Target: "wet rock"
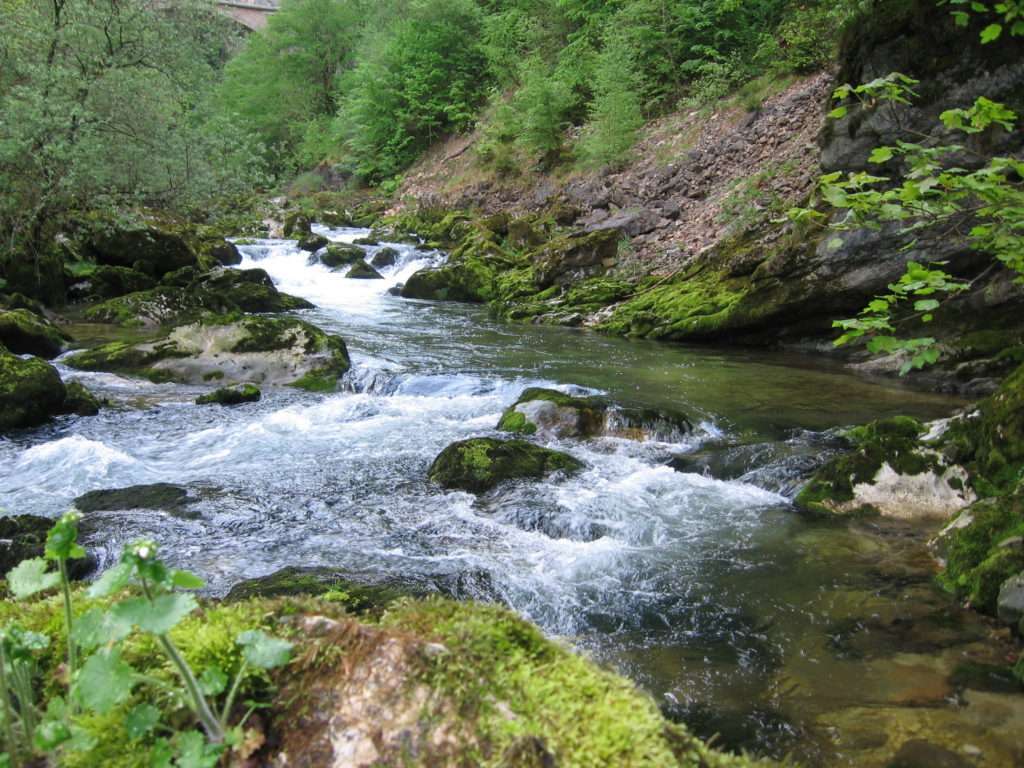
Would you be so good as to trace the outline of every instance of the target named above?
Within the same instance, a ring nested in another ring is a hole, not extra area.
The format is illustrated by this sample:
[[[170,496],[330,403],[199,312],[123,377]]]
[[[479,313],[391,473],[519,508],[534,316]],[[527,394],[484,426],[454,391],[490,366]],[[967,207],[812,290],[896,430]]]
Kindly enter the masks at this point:
[[[363,262],[366,254],[364,250],[354,245],[339,243],[333,243],[326,246],[325,252],[317,256],[312,256],[311,259],[318,258],[320,262],[329,267],[335,268]]]
[[[352,265],[345,275],[346,278],[355,279],[383,279],[383,276],[372,267],[364,261],[362,261]]]
[[[230,588],[225,600],[240,600],[258,597],[281,597],[301,595],[326,596],[333,601],[338,602],[354,613],[381,613],[392,603],[401,598],[426,595],[426,590],[411,588],[400,583],[365,583],[354,580],[342,571],[326,567],[307,567],[289,566],[266,576],[240,581]]]
[[[210,265],[210,267],[218,265],[223,266],[235,266],[241,263],[243,259],[241,252],[235,244],[223,238],[209,238],[201,241],[197,249],[200,261]]]
[[[475,493],[484,492],[507,480],[514,479],[539,479],[558,471],[574,472],[584,467],[580,461],[565,453],[544,448],[522,440],[499,440],[491,438],[474,438],[450,444],[433,462],[428,473],[429,479],[447,489],[462,490]]]
[[[45,308],[41,302],[19,293],[18,292],[0,294],[0,309],[7,310],[11,310],[24,309],[41,318],[46,318],[47,316]]]
[[[398,283],[387,289],[386,293],[392,296],[401,297],[404,287],[405,283]]]
[[[885,768],[972,768],[973,763],[969,760],[954,752],[921,739],[912,739],[903,744]]]
[[[1001,585],[997,600],[997,616],[1004,622],[1011,625],[1018,625],[1024,617],[1024,572],[1008,579]]]
[[[467,273],[453,266],[421,269],[410,276],[403,287],[401,294],[402,298],[444,301],[483,302],[485,290],[476,273]],[[489,283],[490,275],[485,278]]]
[[[0,578],[5,577],[8,572],[24,560],[43,556],[47,533],[54,524],[53,520],[33,515],[0,516]],[[82,579],[95,569],[97,563],[92,556],[68,561],[69,574],[72,579]]]
[[[253,384],[244,384],[239,386],[219,388],[213,392],[196,398],[195,402],[197,405],[216,404],[228,406],[260,401],[261,397],[261,390]]]
[[[26,309],[0,310],[0,345],[16,355],[29,354],[48,359],[55,357],[60,354],[64,347],[65,341],[60,331],[46,319],[35,314]]]
[[[972,502],[976,496],[967,485],[967,473],[961,466],[951,463],[938,449],[922,442],[927,430],[920,422],[905,416],[874,422],[849,432],[853,450],[834,459],[820,469],[794,500],[798,507],[813,514],[876,514],[905,519],[928,518],[947,518]]]
[[[72,355],[66,361],[69,366],[85,370],[97,370],[141,375],[153,380],[197,384],[215,379],[228,383],[242,384],[285,385],[316,391],[334,391],[339,377],[349,369],[350,363],[344,341],[294,317],[272,317],[248,316],[237,319],[226,317],[207,317],[201,322],[178,327],[165,337],[156,341],[138,344],[115,342]]]
[[[180,322],[197,317],[205,312],[227,313],[232,312],[266,313],[287,311],[313,307],[308,301],[278,291],[266,271],[258,268],[245,270],[220,269],[198,274],[188,267],[170,274],[162,284],[151,290],[132,293],[99,304],[85,311],[85,318],[94,322],[102,322],[128,326],[155,326]]]
[[[533,262],[536,287],[543,289],[555,284],[566,284],[579,281],[585,278],[601,275],[616,264],[620,232],[616,229],[603,229],[598,231],[575,233],[550,240],[530,254]]]
[[[646,409],[622,408],[601,397],[575,397],[556,390],[541,388],[528,388],[519,397],[516,402],[504,412],[497,426],[497,430],[522,434],[537,434],[562,438],[608,436],[636,439],[672,440],[692,431],[692,426],[685,416]]]
[[[282,234],[284,238],[290,238],[294,236],[301,236],[311,234],[311,223],[309,217],[301,211],[292,211],[285,215],[282,227]]]
[[[83,416],[93,416],[98,414],[103,403],[91,391],[78,381],[70,381],[65,384],[66,395],[61,413]]]
[[[952,674],[950,679],[953,686],[958,689],[968,689],[998,693],[1017,694],[1021,689],[1021,682],[1014,675],[1011,669],[1003,664],[988,664],[979,662],[965,661],[957,665]]]
[[[394,248],[388,247],[383,247],[375,253],[370,261],[371,265],[378,268],[392,266],[396,263],[399,253]]]
[[[373,237],[360,237],[353,240],[353,244],[359,246],[375,246],[379,245],[379,240]]]
[[[85,515],[98,512],[138,510],[150,510],[164,512],[176,517],[192,519],[199,516],[188,508],[200,499],[191,496],[186,488],[168,483],[156,483],[139,485],[116,489],[107,489],[88,492],[75,499],[73,503],[76,509]]]
[[[117,297],[134,292],[148,290],[154,287],[156,283],[153,277],[130,267],[102,265],[98,265],[85,279],[71,285],[68,290],[69,297],[76,300],[98,301]]]
[[[8,352],[0,346],[0,432],[18,428],[38,426],[53,416],[62,412],[66,397],[66,389],[56,369],[44,361],[36,357],[24,359]]]
[[[313,233],[304,234],[297,242],[297,246],[302,250],[310,252],[314,252],[328,245],[329,241],[325,236]]]

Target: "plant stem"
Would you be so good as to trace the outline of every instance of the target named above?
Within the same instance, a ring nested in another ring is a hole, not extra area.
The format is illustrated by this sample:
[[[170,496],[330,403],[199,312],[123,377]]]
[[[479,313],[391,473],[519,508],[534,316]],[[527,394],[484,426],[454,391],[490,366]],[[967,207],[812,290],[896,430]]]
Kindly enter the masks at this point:
[[[69,581],[66,558],[59,558],[58,561],[63,599],[64,614],[67,648],[69,690],[74,681],[77,665],[77,653],[76,644],[72,637],[73,619],[70,585]],[[68,696],[69,710],[73,715],[75,706],[73,696]]]
[[[226,724],[242,681],[242,680],[248,664],[244,657],[235,678],[235,679],[224,704],[221,714],[221,722]]]
[[[2,641],[0,641],[0,702],[3,708],[5,739],[12,764],[16,768],[20,765],[18,744],[15,740],[15,736],[13,720],[14,716],[6,672],[6,655],[4,651]]]
[[[157,637],[164,651],[177,669],[192,699],[198,717],[212,743],[218,744],[223,741],[223,729],[221,724],[213,713],[200,689],[199,685],[186,661],[180,654],[167,635],[158,635]]]

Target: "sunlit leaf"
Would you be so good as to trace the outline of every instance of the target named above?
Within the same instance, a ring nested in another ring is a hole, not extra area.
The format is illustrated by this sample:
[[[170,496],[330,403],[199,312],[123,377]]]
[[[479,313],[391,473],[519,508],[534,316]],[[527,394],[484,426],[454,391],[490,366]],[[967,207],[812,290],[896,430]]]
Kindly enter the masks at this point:
[[[291,643],[271,636],[260,630],[251,630],[240,634],[237,639],[238,643],[243,646],[243,655],[246,661],[253,666],[263,669],[270,669],[284,665],[289,661],[293,647]]]
[[[104,572],[87,590],[87,595],[92,598],[104,597],[119,591],[129,584],[131,579],[133,567],[130,563],[120,563]]]
[[[130,739],[138,739],[153,730],[160,718],[160,711],[153,705],[146,703],[141,703],[130,710],[125,717],[125,729]]]
[[[49,563],[44,558],[34,558],[21,562],[7,574],[8,589],[16,599],[22,599],[46,590],[52,589],[60,584],[60,574],[56,572],[48,572]]]
[[[119,620],[138,627],[143,631],[159,635],[165,634],[199,606],[192,594],[169,593],[155,597],[152,601],[144,597],[129,598],[117,604],[111,609],[111,613]]]
[[[129,697],[136,681],[136,675],[130,666],[124,662],[119,651],[115,649],[99,651],[90,656],[83,666],[76,681],[75,689],[77,697],[84,707],[100,714],[108,712]]]

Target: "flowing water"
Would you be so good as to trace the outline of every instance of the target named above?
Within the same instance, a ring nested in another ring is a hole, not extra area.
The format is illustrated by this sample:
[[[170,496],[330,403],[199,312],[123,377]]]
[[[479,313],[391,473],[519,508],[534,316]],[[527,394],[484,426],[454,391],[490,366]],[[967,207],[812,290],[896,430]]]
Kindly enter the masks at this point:
[[[191,402],[203,389],[58,368],[116,403],[93,418],[62,418],[52,425],[0,440],[0,508],[55,516],[85,491],[159,482],[187,485],[195,500],[183,515],[140,510],[92,514],[89,543],[107,563],[125,541],[145,534],[158,538],[170,559],[202,574],[216,595],[240,579],[265,575],[287,565],[331,566],[368,580],[394,579],[462,597],[500,601],[650,689],[667,712],[728,747],[799,756],[811,764],[882,765],[907,738],[934,740],[987,766],[1022,755],[1020,709],[989,675],[969,689],[954,680],[957,664],[990,661],[981,620],[956,609],[930,584],[934,567],[922,549],[920,531],[884,525],[828,526],[808,524],[795,515],[789,501],[801,477],[835,448],[829,429],[901,412],[927,418],[947,416],[959,403],[851,375],[816,358],[627,341],[572,329],[500,324],[481,307],[402,300],[387,290],[444,255],[391,244],[400,255],[381,280],[355,280],[314,263],[290,241],[267,240],[241,246],[245,267],[263,267],[281,289],[317,304],[302,317],[346,339],[354,365],[335,395],[267,390],[261,402],[234,408],[196,407]],[[501,411],[528,385],[605,393],[622,404],[686,412],[696,428],[672,444],[611,438],[551,443],[585,461],[586,469],[573,478],[509,485],[481,498],[437,489],[425,480],[429,463],[452,440],[493,433]],[[368,231],[318,229],[335,241],[350,242]]]

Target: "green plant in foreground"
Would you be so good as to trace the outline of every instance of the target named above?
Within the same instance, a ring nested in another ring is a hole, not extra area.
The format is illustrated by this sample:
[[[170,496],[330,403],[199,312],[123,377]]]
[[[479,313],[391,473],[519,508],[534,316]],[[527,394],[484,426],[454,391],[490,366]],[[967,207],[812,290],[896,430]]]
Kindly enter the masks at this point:
[[[75,619],[67,561],[85,556],[85,550],[77,543],[79,514],[70,511],[57,521],[47,537],[45,557],[25,560],[8,573],[8,586],[15,599],[22,600],[59,587],[62,594],[64,627],[67,647],[66,697],[51,697],[43,714],[33,697],[34,654],[48,647],[51,638],[10,625],[0,629],[0,711],[6,755],[0,755],[0,765],[23,766],[34,754],[85,751],[94,747],[94,738],[77,722],[79,713],[102,716],[128,704],[138,686],[147,686],[186,702],[206,734],[187,730],[154,739],[153,765],[198,768],[216,765],[226,748],[242,744],[244,725],[255,705],[234,725],[230,723],[236,699],[246,677],[253,669],[270,670],[289,662],[292,645],[258,630],[242,631],[236,638],[242,658],[229,690],[228,675],[217,667],[207,667],[198,677],[171,639],[169,632],[199,607],[192,590],[205,586],[201,579],[186,571],[170,569],[157,557],[157,543],[143,540],[125,547],[121,559],[86,590],[87,597],[100,602]],[[167,681],[136,672],[123,654],[123,643],[135,632],[152,636],[180,679],[185,694]],[[129,738],[139,738],[169,729],[160,723],[161,710],[145,699],[126,713],[125,726]],[[219,712],[209,699],[228,689]],[[48,571],[48,560],[57,562],[57,571]]]

